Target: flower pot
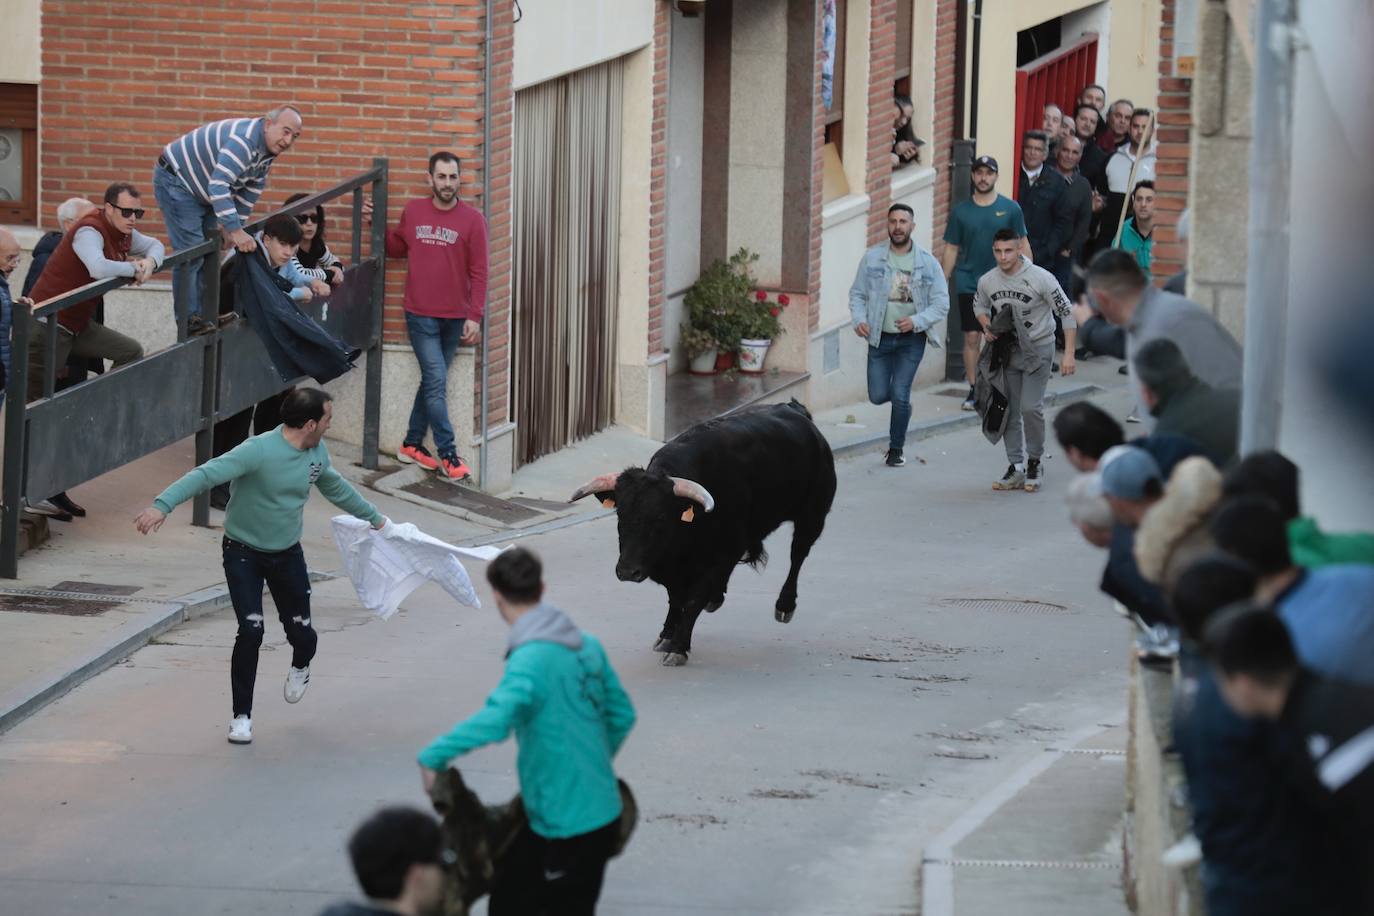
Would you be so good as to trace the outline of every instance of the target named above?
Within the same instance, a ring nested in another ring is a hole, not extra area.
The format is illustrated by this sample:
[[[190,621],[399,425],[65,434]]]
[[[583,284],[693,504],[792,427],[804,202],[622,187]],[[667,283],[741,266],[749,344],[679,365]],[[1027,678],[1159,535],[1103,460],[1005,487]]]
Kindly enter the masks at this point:
[[[770,339],[741,339],[738,353],[739,361],[739,372],[753,374],[761,374],[764,370],[764,364],[767,352],[772,343]]]
[[[715,368],[719,372],[731,369],[735,366],[736,360],[736,353],[729,351],[718,351],[716,359]]]
[[[717,366],[718,350],[712,349],[690,358],[689,363],[689,373],[693,375],[708,376],[716,374]]]

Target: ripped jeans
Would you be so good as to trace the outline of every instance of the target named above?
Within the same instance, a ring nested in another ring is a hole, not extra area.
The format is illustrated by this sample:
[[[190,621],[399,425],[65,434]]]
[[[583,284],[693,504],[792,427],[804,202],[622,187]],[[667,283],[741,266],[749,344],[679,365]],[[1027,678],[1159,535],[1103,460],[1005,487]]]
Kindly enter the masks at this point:
[[[270,591],[287,639],[293,650],[292,667],[306,667],[316,653],[317,635],[311,624],[310,598],[311,587],[302,549],[298,543],[283,551],[274,553],[262,552],[226,536],[223,540],[223,562],[227,584],[237,619],[238,628],[231,661],[231,684],[233,715],[251,715],[259,649],[263,641],[264,621],[262,598],[264,583]]]

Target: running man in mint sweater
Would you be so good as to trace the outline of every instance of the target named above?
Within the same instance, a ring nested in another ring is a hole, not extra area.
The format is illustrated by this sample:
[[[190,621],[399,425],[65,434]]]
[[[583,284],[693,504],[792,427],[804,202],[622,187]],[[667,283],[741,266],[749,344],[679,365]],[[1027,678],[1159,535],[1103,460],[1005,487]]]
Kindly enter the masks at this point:
[[[331,423],[332,397],[320,389],[298,388],[287,394],[280,407],[281,425],[190,471],[167,488],[134,520],[138,531],[145,535],[157,530],[176,506],[220,484],[229,482],[231,494],[225,517],[222,550],[226,580],[239,625],[231,659],[232,716],[228,741],[242,745],[252,742],[252,706],[259,651],[264,631],[262,596],[264,582],[270,590],[294,657],[283,690],[288,704],[300,701],[309,683],[309,665],[317,649],[317,635],[311,624],[309,576],[300,543],[304,507],[313,483],[338,508],[381,529],[387,520],[333,468],[322,440]]]
[[[482,709],[419,752],[424,790],[431,792],[437,773],[456,757],[482,746],[502,741],[514,730],[518,747],[517,771],[528,824],[514,842],[491,892],[488,913],[492,916],[540,913],[593,914],[601,888],[605,866],[618,838],[622,801],[611,761],[635,723],[635,711],[596,637],[578,629],[564,612],[543,601],[542,563],[531,551],[518,547],[500,553],[486,569],[501,615],[511,627],[504,676]]]

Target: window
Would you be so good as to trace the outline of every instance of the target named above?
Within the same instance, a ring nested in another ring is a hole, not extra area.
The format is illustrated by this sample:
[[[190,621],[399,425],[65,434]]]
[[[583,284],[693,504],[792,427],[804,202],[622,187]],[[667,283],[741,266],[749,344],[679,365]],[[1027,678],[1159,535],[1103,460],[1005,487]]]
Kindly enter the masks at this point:
[[[912,77],[914,0],[898,0],[895,18],[896,39],[894,56],[893,99],[909,99],[913,102],[908,122],[895,130],[892,152],[892,169],[900,169],[921,161],[920,153],[916,146],[917,138],[915,131],[915,110],[917,103],[911,91]]]
[[[0,222],[36,224],[38,190],[37,183],[37,86],[30,84],[0,84]]]
[[[843,152],[843,111],[847,0],[824,0],[823,8],[822,67],[822,101],[825,109],[824,122],[825,128],[824,143],[833,145],[838,153]]]

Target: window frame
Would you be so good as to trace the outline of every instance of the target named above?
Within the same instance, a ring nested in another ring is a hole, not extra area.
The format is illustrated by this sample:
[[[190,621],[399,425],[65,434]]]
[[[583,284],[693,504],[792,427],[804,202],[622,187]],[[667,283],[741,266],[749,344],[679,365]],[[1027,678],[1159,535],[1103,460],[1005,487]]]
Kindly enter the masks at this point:
[[[0,83],[0,128],[18,129],[21,133],[21,145],[20,154],[22,158],[21,196],[18,200],[0,201],[0,223],[37,225],[38,203],[38,86],[34,84],[16,83]]]

